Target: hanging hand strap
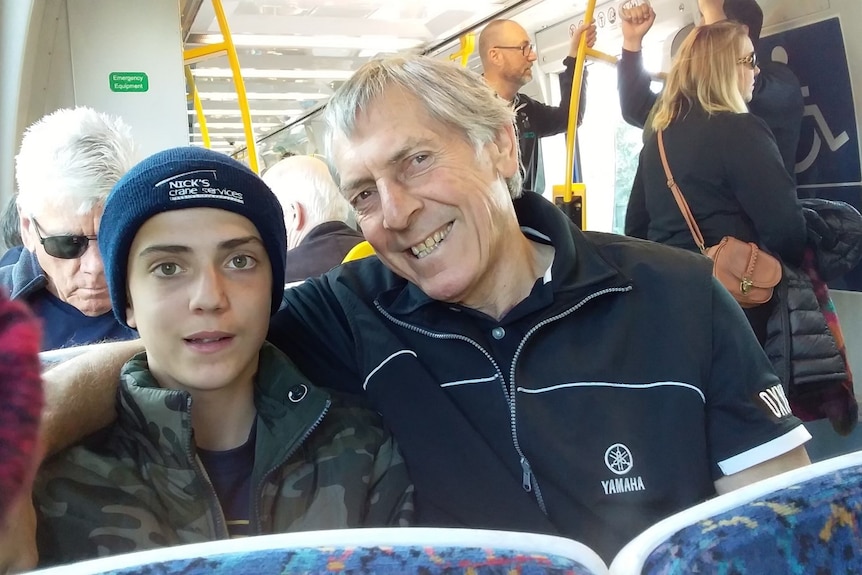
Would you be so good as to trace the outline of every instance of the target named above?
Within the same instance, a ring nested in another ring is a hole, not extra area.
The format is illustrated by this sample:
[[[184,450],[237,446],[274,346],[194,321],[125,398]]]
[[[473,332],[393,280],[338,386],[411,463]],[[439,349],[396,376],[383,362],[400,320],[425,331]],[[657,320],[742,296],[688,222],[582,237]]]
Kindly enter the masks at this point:
[[[676,202],[689,228],[695,243],[703,254],[706,248],[703,237],[686,201],[683,196],[681,190],[674,180],[667,159],[663,139],[663,130],[659,130],[657,134],[659,151],[661,159],[667,179],[667,184],[674,196]]]

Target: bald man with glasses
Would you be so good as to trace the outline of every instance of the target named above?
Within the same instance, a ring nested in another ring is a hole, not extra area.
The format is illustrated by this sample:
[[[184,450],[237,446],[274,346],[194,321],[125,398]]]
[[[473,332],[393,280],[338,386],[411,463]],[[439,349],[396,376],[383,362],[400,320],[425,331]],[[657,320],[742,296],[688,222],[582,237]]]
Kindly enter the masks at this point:
[[[136,332],[118,322],[113,315],[98,244],[98,234],[104,202],[111,188],[135,162],[135,148],[130,129],[122,120],[85,107],[61,109],[42,118],[26,130],[16,160],[17,206],[21,236],[24,248],[13,263],[0,268],[0,286],[14,299],[24,301],[41,320],[43,327],[41,350],[47,350],[112,340],[136,339]]]
[[[563,61],[565,69],[559,76],[561,99],[560,106],[548,106],[518,91],[533,79],[532,67],[537,58],[537,54],[528,34],[524,28],[513,20],[493,20],[484,28],[479,37],[479,52],[483,67],[484,78],[489,86],[494,89],[498,96],[511,103],[515,110],[520,149],[520,156],[524,171],[523,191],[543,193],[545,185],[540,153],[539,138],[566,132],[568,125],[569,102],[571,98],[575,61],[581,34],[587,33],[587,46],[592,47],[596,39],[596,29],[594,24],[583,24],[572,32],[568,56]],[[585,108],[586,74],[585,70],[578,114],[578,126],[582,121]]]

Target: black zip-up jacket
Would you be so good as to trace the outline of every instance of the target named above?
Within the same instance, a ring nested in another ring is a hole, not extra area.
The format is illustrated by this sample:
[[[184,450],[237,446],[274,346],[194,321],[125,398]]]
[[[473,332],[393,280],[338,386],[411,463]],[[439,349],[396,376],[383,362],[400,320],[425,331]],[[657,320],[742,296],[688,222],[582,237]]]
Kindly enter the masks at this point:
[[[620,236],[581,232],[552,204],[534,193],[514,201],[524,232],[555,247],[555,259],[545,279],[537,281],[532,294],[498,322],[473,310],[433,300],[372,257],[349,263],[287,291],[288,306],[275,315],[268,338],[291,355],[312,380],[347,391],[364,392],[399,442],[416,488],[419,524],[559,533],[588,544],[609,561],[622,545],[653,522],[715,494],[713,481],[799,446],[809,436],[789,412],[778,381],[736,302],[712,279],[710,263],[704,256]],[[761,405],[758,394],[772,400]]]
[[[521,159],[524,170],[523,191],[537,191],[540,164],[539,149],[539,138],[564,133],[568,128],[569,105],[573,86],[575,59],[569,56],[564,59],[565,70],[558,75],[561,95],[560,106],[550,106],[537,101],[522,93],[517,93],[513,103],[516,114],[516,124],[519,139]],[[579,126],[583,120],[586,103],[587,69],[585,69],[582,83],[577,122]]]

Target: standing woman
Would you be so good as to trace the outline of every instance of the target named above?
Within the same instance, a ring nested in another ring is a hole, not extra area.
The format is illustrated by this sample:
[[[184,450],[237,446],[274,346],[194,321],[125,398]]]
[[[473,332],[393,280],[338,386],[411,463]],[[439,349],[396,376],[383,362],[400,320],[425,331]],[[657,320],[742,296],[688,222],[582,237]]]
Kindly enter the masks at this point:
[[[652,123],[655,133],[646,142],[640,158],[643,179],[635,181],[628,206],[625,229],[626,234],[690,250],[698,249],[669,188],[660,156],[656,134],[663,130],[665,148],[670,169],[686,200],[708,246],[717,244],[725,234],[756,244],[789,264],[799,265],[806,239],[806,226],[797,198],[794,180],[786,169],[772,133],[762,120],[749,113],[746,105],[751,99],[755,78],[759,72],[753,45],[742,25],[727,20],[695,28],[681,46],[670,71]],[[762,345],[765,339],[766,323],[772,306],[770,302],[744,311]]]

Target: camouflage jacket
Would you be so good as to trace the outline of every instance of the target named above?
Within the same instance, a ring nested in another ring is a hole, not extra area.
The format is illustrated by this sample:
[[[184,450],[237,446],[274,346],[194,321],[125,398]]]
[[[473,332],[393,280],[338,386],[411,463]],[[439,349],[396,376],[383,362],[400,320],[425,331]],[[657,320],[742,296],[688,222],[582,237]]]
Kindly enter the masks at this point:
[[[228,538],[221,506],[196,454],[191,429],[191,399],[187,392],[159,388],[148,370],[145,353],[129,361],[123,369],[118,394],[119,418],[111,427],[46,461],[38,475],[34,491],[38,522],[38,543],[42,565],[153,548]],[[262,350],[254,397],[258,413],[249,532],[256,534],[371,526],[407,526],[413,518],[413,489],[400,454],[376,413],[359,406],[355,399],[313,387],[284,355],[267,343]]]

